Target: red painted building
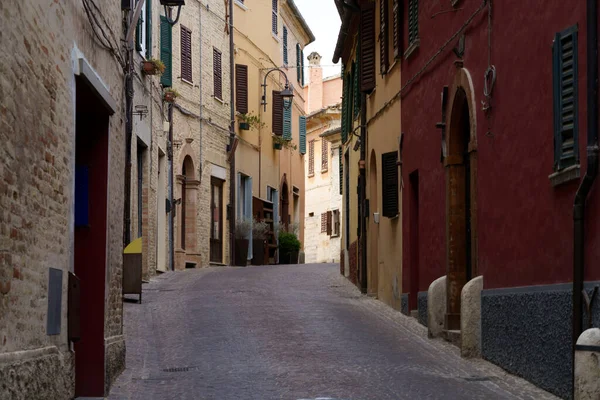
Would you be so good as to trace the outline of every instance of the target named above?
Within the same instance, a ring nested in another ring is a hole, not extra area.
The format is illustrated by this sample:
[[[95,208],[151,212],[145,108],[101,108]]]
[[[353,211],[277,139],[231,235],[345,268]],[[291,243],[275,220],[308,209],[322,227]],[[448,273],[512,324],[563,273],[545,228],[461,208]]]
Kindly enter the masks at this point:
[[[447,275],[447,304],[445,329],[460,329],[460,290],[465,282],[477,276],[483,276],[481,296],[481,348],[482,356],[560,396],[570,397],[572,288],[574,264],[574,199],[587,167],[587,131],[586,2],[530,1],[524,2],[453,0],[434,2],[407,0],[400,3],[403,37],[401,108],[404,141],[402,153],[403,301],[409,301],[405,311],[432,306],[426,302],[429,285],[437,278]],[[585,229],[584,242],[586,288],[600,279],[600,183],[594,183],[588,196],[584,218]],[[600,305],[593,312],[595,327],[600,321]]]

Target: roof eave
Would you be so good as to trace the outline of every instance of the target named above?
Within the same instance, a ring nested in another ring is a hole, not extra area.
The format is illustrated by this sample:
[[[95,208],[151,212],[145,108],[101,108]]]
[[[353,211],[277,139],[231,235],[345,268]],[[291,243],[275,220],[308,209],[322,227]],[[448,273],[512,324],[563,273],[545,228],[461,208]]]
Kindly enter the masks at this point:
[[[309,37],[309,41],[305,44],[305,46],[315,41],[315,37],[308,25],[306,21],[295,4],[293,0],[286,0],[295,16],[299,21],[302,27],[305,31]]]

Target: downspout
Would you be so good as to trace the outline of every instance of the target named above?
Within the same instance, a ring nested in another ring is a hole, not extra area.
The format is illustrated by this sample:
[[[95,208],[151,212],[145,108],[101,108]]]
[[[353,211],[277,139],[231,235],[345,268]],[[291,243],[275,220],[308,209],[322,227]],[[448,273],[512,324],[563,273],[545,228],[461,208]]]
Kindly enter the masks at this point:
[[[230,264],[233,264],[234,257],[235,237],[235,213],[236,209],[235,204],[235,184],[236,180],[235,159],[235,150],[234,146],[235,136],[235,115],[234,92],[234,44],[233,5],[233,0],[228,0],[229,10],[229,30],[230,40],[229,44],[230,58],[230,150],[232,153],[230,157],[230,210],[229,214],[230,230]]]
[[[360,183],[361,213],[362,220],[361,223],[361,238],[360,236],[362,250],[361,253],[361,293],[367,293],[367,211],[366,188],[366,166],[367,112],[367,101],[365,93],[361,93],[361,101],[360,144],[360,159],[359,163]]]
[[[167,149],[169,164],[169,170],[168,172],[169,180],[168,184],[169,188],[169,203],[170,207],[169,212],[169,263],[169,269],[174,272],[174,210],[175,210],[173,190],[174,182],[173,177],[174,173],[173,164],[173,104],[169,103],[168,115],[169,121],[169,129]]]
[[[578,338],[581,334],[583,329],[583,314],[582,305],[584,278],[584,261],[585,231],[584,226],[585,204],[598,171],[598,65],[597,0],[587,0],[587,114],[588,118],[587,153],[587,167],[586,174],[582,180],[575,196],[573,212],[574,226],[574,257],[573,280],[573,327],[572,332],[573,354],[573,383],[575,367],[574,369],[575,346]]]
[[[131,242],[131,171],[132,169],[131,152],[133,129],[133,98],[134,94],[133,81],[133,52],[134,44],[133,35],[127,42],[127,63],[125,69],[125,98],[126,116],[125,137],[126,141],[125,148],[125,166],[124,177],[125,181],[124,196],[124,208],[123,244],[123,249]],[[127,18],[128,30],[131,26],[134,13],[132,10]]]
[[[199,173],[200,181],[202,180],[203,170],[204,167],[203,162],[203,87],[202,66],[202,62],[199,62],[199,93],[199,133],[200,137],[199,146],[199,161],[200,169]],[[202,4],[199,0],[199,60],[202,60]]]

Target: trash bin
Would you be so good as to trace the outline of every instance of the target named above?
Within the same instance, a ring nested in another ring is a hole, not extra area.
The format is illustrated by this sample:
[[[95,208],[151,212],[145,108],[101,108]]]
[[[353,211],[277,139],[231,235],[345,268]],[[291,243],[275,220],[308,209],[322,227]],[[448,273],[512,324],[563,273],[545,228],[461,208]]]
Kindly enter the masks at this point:
[[[142,238],[140,237],[131,242],[124,250],[123,257],[123,277],[122,288],[123,286],[122,294],[139,294],[139,303],[142,303]]]

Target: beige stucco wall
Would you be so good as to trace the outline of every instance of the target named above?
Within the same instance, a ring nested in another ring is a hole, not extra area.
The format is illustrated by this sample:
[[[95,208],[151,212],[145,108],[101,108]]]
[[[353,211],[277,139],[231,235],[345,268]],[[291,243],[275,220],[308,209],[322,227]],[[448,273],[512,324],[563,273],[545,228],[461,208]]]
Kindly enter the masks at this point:
[[[323,105],[329,105],[336,104],[341,102],[343,90],[343,81],[340,74],[340,76],[326,78],[323,82]]]
[[[122,334],[122,304],[121,299],[124,162],[123,72],[120,66],[111,55],[97,44],[80,1],[71,0],[59,2],[22,0],[18,2],[0,2],[1,45],[6,55],[0,59],[0,127],[0,282],[0,375],[1,399],[70,398],[74,395],[74,374],[73,357],[67,338],[67,273],[74,270],[74,228],[75,76],[80,57],[84,57],[103,82],[116,103],[117,112],[109,118],[109,152],[107,230],[104,335],[106,339],[106,385],[124,368],[124,344]],[[46,334],[49,267],[63,271],[60,334],[51,336]],[[103,15],[118,39],[121,34],[121,4],[106,2],[98,3]]]

